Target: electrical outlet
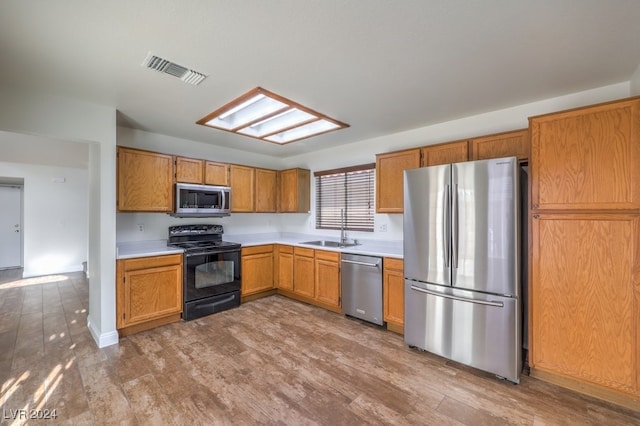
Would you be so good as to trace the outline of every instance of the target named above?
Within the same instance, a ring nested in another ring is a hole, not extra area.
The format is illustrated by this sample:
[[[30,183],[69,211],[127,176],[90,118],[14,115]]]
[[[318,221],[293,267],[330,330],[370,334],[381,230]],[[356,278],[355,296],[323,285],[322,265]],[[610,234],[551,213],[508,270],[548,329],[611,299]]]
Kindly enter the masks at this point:
[[[137,227],[138,227],[138,231],[140,232],[144,232],[144,225],[142,224],[138,224]]]
[[[378,231],[381,232],[387,232],[387,224],[380,224],[378,227]]]

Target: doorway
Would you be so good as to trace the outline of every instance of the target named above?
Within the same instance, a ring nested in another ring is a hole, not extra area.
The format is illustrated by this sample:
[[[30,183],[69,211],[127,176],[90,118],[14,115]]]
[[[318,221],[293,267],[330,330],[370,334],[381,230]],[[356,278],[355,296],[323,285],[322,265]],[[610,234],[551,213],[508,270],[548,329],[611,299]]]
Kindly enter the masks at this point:
[[[22,244],[23,190],[23,185],[0,185],[0,269],[22,268],[22,259],[23,255]]]

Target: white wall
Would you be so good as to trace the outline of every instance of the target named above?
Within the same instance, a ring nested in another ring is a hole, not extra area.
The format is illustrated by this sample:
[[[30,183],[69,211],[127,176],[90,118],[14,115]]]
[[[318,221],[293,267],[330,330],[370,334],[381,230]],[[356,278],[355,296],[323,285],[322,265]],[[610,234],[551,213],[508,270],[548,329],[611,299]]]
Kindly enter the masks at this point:
[[[84,169],[0,162],[0,177],[24,178],[23,207],[24,277],[79,271],[83,270],[82,262],[87,261],[88,242],[88,170]],[[53,178],[65,178],[65,183],[54,183]]]
[[[309,154],[286,158],[284,167],[304,167],[313,171],[330,169],[374,162],[376,153],[381,153],[457,140],[475,136],[485,135],[528,127],[528,117],[623,98],[630,96],[630,83],[626,82],[536,102],[451,121],[350,144]],[[374,218],[376,230],[374,233],[350,233],[351,238],[397,240],[402,239],[402,215],[394,214],[376,214]],[[315,189],[312,182],[312,214],[305,218],[284,221],[282,231],[291,232],[317,232],[307,225],[315,221],[313,210],[315,198]],[[379,232],[381,225],[386,225],[387,232]],[[338,235],[338,231],[331,233],[323,230],[322,234],[333,234]]]
[[[115,233],[116,110],[112,107],[107,107],[60,97],[13,91],[4,88],[0,93],[0,130],[10,132],[37,135],[75,142],[86,142],[91,144],[89,164],[90,195],[89,218],[89,268],[91,275],[89,283],[89,311],[88,326],[99,347],[117,343],[118,337],[115,325]]]
[[[630,94],[633,96],[640,96],[640,64],[638,67],[631,78],[630,85]]]

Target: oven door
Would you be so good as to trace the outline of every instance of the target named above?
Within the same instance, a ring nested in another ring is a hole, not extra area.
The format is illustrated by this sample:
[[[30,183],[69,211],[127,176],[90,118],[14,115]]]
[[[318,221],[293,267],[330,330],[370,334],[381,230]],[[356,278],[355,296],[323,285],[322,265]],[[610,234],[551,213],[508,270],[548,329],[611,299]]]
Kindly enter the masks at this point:
[[[241,287],[240,263],[240,250],[232,250],[206,254],[185,254],[184,278],[183,282],[184,288],[184,297],[186,302],[202,299],[207,297],[229,293],[233,291],[239,291]]]

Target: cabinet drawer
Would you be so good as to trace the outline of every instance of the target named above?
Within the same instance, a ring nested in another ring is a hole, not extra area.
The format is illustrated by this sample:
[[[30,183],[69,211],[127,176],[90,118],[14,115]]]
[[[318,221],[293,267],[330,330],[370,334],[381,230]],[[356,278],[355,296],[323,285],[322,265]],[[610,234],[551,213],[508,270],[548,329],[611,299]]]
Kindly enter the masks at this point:
[[[169,255],[148,257],[143,257],[123,260],[124,271],[128,271],[153,268],[167,266],[177,265],[181,264],[183,258],[182,254]]]
[[[295,247],[294,250],[294,254],[297,256],[311,257],[312,259],[314,256],[314,249],[305,248],[301,247]]]
[[[280,253],[284,253],[293,254],[293,246],[283,245],[278,245],[278,249]]]
[[[315,258],[317,259],[329,261],[338,262],[340,261],[340,253],[338,252],[327,251],[321,250],[316,250],[315,253]]]
[[[258,254],[263,253],[272,253],[273,251],[273,245],[262,245],[258,246],[254,246],[250,247],[242,248],[242,256]]]
[[[403,271],[403,261],[402,259],[390,258],[386,258],[385,256],[384,261],[384,269],[386,270],[390,270]]]

